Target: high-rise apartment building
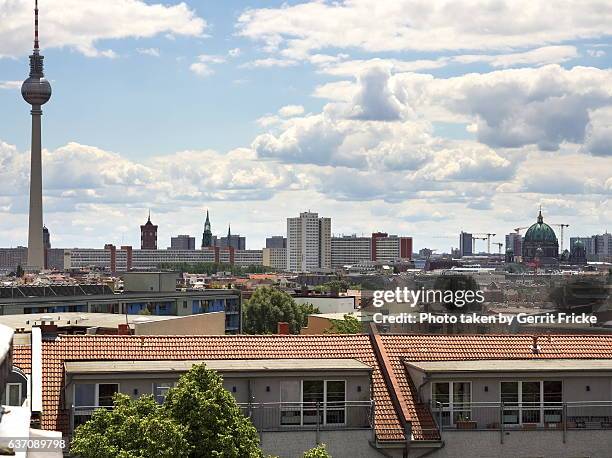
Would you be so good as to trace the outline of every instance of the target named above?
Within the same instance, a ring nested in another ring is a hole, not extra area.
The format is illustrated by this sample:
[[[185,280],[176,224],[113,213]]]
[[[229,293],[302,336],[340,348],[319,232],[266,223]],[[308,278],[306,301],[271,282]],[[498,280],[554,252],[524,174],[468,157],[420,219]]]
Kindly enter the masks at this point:
[[[514,256],[521,256],[522,250],[522,243],[523,237],[519,234],[515,232],[511,232],[505,236],[505,240],[506,252],[511,251]]]
[[[286,270],[287,266],[287,248],[264,248],[262,251],[262,265],[268,267],[275,269],[282,270]]]
[[[469,256],[473,255],[473,237],[471,233],[463,232],[463,230],[460,234],[459,246],[460,252],[461,257],[465,256]]]
[[[570,238],[570,252],[573,252],[575,244],[580,240],[584,245],[587,258],[592,261],[612,261],[612,234],[606,232],[603,234],[593,235],[589,237],[574,237]]]
[[[311,212],[303,212],[297,217],[287,219],[287,270],[297,272],[306,272],[331,269],[331,218],[319,217],[317,213]]]
[[[287,246],[287,241],[286,237],[282,236],[274,236],[266,238],[266,248],[272,248],[277,249],[286,248]]]
[[[346,236],[332,237],[331,242],[331,246],[332,268],[340,268],[346,265],[358,264],[364,262],[371,261],[371,253],[372,239],[369,237],[359,237],[355,235]]]
[[[388,235],[387,233],[372,233],[372,244],[371,249],[372,257],[372,261],[383,262],[392,262],[402,260],[408,260],[412,258],[412,237],[400,237],[396,235]]]
[[[180,235],[171,238],[171,245],[169,249],[174,250],[195,250],[195,238],[188,235]]]

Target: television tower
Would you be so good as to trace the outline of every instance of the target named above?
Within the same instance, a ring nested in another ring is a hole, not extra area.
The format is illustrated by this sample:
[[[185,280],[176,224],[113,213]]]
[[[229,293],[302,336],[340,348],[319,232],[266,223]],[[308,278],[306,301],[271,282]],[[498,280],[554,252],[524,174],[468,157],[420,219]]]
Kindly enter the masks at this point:
[[[44,270],[43,219],[42,184],[41,127],[42,106],[51,98],[51,85],[44,77],[43,68],[43,57],[39,51],[38,22],[38,0],[35,0],[34,20],[34,46],[33,53],[29,56],[30,62],[30,71],[29,76],[22,85],[21,92],[24,99],[31,107],[32,124],[30,188],[28,248],[28,256],[27,265],[30,270]]]

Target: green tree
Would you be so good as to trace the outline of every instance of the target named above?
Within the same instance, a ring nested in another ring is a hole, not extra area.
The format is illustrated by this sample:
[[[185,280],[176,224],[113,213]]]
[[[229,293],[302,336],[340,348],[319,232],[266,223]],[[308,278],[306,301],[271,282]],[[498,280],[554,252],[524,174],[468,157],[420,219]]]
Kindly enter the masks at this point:
[[[223,388],[222,379],[215,371],[208,369],[202,364],[194,366],[180,378],[176,387],[169,390],[164,403],[159,406],[150,394],[135,400],[124,394],[115,394],[113,410],[99,409],[95,410],[90,420],[77,428],[71,446],[71,455],[87,458],[161,458],[188,457],[263,458],[257,431],[248,418],[243,415],[233,396]]]
[[[187,439],[187,428],[166,415],[162,407],[156,403],[152,396],[143,396],[136,400],[131,400],[129,396],[122,394],[116,394],[114,398],[114,406],[113,410],[97,409],[90,420],[76,429],[71,445],[70,455],[86,458],[115,458],[158,457],[162,458],[183,457],[189,457],[191,447]]]
[[[332,324],[330,328],[325,331],[325,333],[336,334],[358,334],[363,333],[363,326],[362,322],[353,315],[349,314],[346,314],[343,316],[344,320],[331,320]]]
[[[25,273],[23,267],[19,264],[17,267],[16,271],[16,275],[18,278],[22,278],[23,277]]]
[[[303,454],[303,458],[332,458],[332,457],[327,450],[325,444],[321,444],[316,447],[307,451]]]
[[[277,332],[277,326],[279,322],[285,322],[289,323],[290,332],[297,335],[302,327],[306,326],[308,314],[319,313],[318,309],[311,304],[297,304],[289,294],[271,287],[258,287],[251,297],[243,306],[243,329],[245,333],[252,334],[269,334]]]
[[[248,418],[243,415],[232,394],[223,388],[222,379],[215,371],[208,369],[203,364],[194,366],[191,370],[180,378],[176,387],[169,390],[163,406],[174,420],[187,428],[187,438],[193,449],[191,456],[196,457],[222,457],[226,458],[257,457],[263,457],[259,444],[259,437],[257,431]]]

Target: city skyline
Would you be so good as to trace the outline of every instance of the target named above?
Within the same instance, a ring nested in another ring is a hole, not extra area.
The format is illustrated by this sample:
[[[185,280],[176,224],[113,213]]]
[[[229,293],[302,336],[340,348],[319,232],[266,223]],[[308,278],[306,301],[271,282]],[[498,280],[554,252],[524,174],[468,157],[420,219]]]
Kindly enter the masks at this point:
[[[458,246],[458,231],[498,233],[498,242],[515,227],[533,223],[540,203],[549,220],[570,224],[565,238],[605,232],[612,226],[609,197],[612,191],[610,57],[612,8],[599,5],[596,16],[583,3],[569,2],[554,12],[535,6],[548,20],[522,16],[520,2],[499,2],[508,14],[491,14],[484,7],[468,18],[461,30],[453,23],[446,42],[426,38],[448,24],[437,9],[427,12],[419,1],[380,2],[380,29],[370,33],[360,20],[368,17],[363,2],[292,2],[282,9],[279,2],[267,2],[265,9],[237,1],[175,3],[157,8],[137,0],[131,10],[118,0],[99,6],[65,0],[42,2],[41,32],[54,98],[45,108],[43,161],[44,223],[51,232],[54,246],[100,247],[109,240],[138,247],[138,228],[149,207],[156,216],[161,241],[178,234],[201,234],[203,208],[209,208],[217,221],[230,221],[237,232],[248,236],[250,247],[262,247],[267,236],[284,234],[286,218],[309,208],[334,220],[332,233],[367,234],[381,230],[413,236],[416,250],[426,247],[446,250]],[[0,238],[0,246],[26,245],[29,120],[18,90],[31,44],[33,0],[0,5],[12,27],[0,26]],[[354,37],[335,36],[328,23],[314,19],[323,15],[353,29]],[[397,19],[399,11],[411,11],[412,25]],[[75,15],[65,19],[60,11],[69,6]],[[82,24],[97,24],[83,35]],[[571,17],[574,25],[570,28],[563,20]],[[503,19],[504,30],[493,31]]]

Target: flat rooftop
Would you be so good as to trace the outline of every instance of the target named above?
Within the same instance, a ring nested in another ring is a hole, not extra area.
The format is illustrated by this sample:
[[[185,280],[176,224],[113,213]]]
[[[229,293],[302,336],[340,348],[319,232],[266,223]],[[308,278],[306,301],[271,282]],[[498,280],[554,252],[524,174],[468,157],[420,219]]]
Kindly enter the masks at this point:
[[[217,297],[221,298],[229,296],[236,296],[240,294],[238,290],[210,289],[202,289],[198,290],[179,291],[163,292],[128,292],[108,294],[75,295],[61,296],[57,295],[22,297],[0,298],[0,306],[6,305],[35,304],[56,304],[60,305],[74,303],[106,303],[131,302],[157,300],[161,301],[166,300],[173,300],[178,298],[205,297],[208,299]]]
[[[372,371],[371,367],[355,359],[239,359],[217,360],[177,360],[117,361],[65,361],[65,373],[79,374],[122,373],[142,372],[153,373],[186,372],[194,365],[204,363],[209,368],[221,372],[292,371],[325,371],[329,370],[338,371]]]
[[[612,354],[610,359],[543,359],[521,360],[510,359],[502,360],[479,360],[467,361],[463,360],[445,361],[404,361],[405,365],[423,372],[430,373],[454,373],[507,372],[557,372],[580,371],[612,371]]]
[[[181,317],[173,316],[139,315],[129,315],[121,314],[77,312],[64,312],[60,313],[15,314],[7,315],[0,315],[0,324],[13,329],[22,329],[27,332],[31,331],[32,327],[36,326],[40,326],[42,321],[48,322],[52,321],[59,329],[75,327],[84,328],[93,327],[115,329],[121,324],[129,324],[132,329],[136,323],[159,321]]]

